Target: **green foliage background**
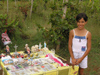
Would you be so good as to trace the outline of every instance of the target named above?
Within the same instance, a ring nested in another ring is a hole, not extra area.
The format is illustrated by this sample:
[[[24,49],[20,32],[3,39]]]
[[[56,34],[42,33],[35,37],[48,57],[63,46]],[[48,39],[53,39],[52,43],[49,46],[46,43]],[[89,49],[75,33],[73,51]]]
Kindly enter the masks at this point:
[[[70,29],[76,27],[76,25],[75,18],[76,14],[83,12],[87,14],[89,18],[88,22],[85,28],[91,32],[92,34],[92,46],[91,50],[89,54],[89,68],[85,70],[85,75],[100,75],[100,62],[99,58],[100,54],[100,30],[99,32],[100,28],[100,4],[99,6],[100,1],[98,0],[94,0],[94,5],[92,0],[90,3],[90,0],[84,0],[80,2],[78,1],[80,0],[69,0],[69,3],[64,3],[63,5],[63,0],[53,0],[55,1],[48,0],[46,3],[46,0],[34,0],[33,7],[32,17],[31,19],[29,18],[30,10],[30,4],[29,0],[23,1],[24,0],[18,1],[17,2],[15,7],[15,1],[9,1],[9,11],[7,17],[7,23],[15,26],[17,27],[12,27],[15,29],[13,34],[9,35],[10,39],[11,37],[12,44],[9,44],[10,48],[13,53],[14,49],[14,46],[15,44],[18,45],[18,51],[23,50],[24,50],[24,46],[26,43],[29,44],[30,49],[32,45],[40,44],[38,43],[41,42],[43,46],[43,42],[45,41],[47,41],[47,46],[49,47],[49,49],[56,47],[55,46],[55,40],[59,38],[64,38],[60,41],[62,42],[61,47],[62,48],[58,51],[56,51],[56,53],[64,58],[69,61],[69,57],[70,57],[68,50],[67,45],[68,36],[66,32],[66,34],[63,34],[67,36],[62,36],[62,34],[59,34],[64,32],[62,30]],[[0,14],[4,16],[6,13],[7,15],[7,9],[6,0],[5,0],[3,4],[3,1],[0,1]],[[62,15],[63,13],[62,9],[64,4],[67,4],[68,8],[66,14],[66,18],[64,19],[62,19]],[[27,12],[27,16],[25,20],[25,16],[19,8],[20,7],[26,7],[24,6],[29,6],[26,12]],[[4,51],[5,53],[5,46],[0,44],[0,47],[3,53]],[[7,28],[7,26],[3,24],[1,24],[1,19],[0,22],[0,27],[3,26],[6,28]],[[41,30],[40,32],[37,26],[41,26],[39,27],[42,28],[42,32]],[[62,41],[66,39],[66,42],[64,42]],[[51,35],[54,35],[54,37],[49,36]],[[8,28],[7,30],[11,31],[9,30],[12,30]],[[49,43],[47,40],[51,40],[50,41]],[[46,36],[49,38],[44,38]],[[0,34],[1,34],[1,29],[0,30]],[[4,28],[4,31],[2,31],[3,33],[5,30]],[[72,25],[71,27],[69,26]],[[1,41],[0,43],[2,43]],[[16,25],[17,24],[19,25]],[[46,33],[43,33],[44,32]],[[1,47],[2,46],[2,49]]]

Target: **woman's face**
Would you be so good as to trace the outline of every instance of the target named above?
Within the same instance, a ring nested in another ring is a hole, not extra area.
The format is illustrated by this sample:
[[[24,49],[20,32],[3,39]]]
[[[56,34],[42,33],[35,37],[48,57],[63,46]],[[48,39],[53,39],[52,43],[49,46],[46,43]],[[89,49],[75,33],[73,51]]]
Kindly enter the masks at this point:
[[[84,27],[87,22],[82,18],[78,21],[77,22],[78,29],[84,29]]]

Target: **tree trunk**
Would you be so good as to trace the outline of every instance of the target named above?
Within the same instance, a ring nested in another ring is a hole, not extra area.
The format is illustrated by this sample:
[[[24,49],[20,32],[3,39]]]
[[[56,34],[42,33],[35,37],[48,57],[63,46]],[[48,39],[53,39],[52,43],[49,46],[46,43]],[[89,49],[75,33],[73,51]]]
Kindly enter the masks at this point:
[[[8,14],[8,0],[7,1],[7,16]]]
[[[93,0],[92,8],[93,10],[94,1],[95,0]]]
[[[79,0],[79,2],[83,1],[84,0]]]
[[[63,4],[64,2],[64,0],[63,0]]]
[[[31,0],[31,4],[30,15],[30,19],[31,17],[33,5],[33,0]]]
[[[4,4],[4,0],[2,0],[3,2]]]
[[[67,5],[65,5],[65,7],[63,9],[64,12],[63,13],[62,19],[65,19],[67,9]],[[58,40],[59,44],[56,46],[56,50],[59,50],[60,48],[60,42],[61,44],[60,40]],[[64,2],[64,0],[63,0],[63,4]],[[68,2],[68,0],[65,1]]]
[[[81,1],[83,0],[79,0],[79,2]]]
[[[15,1],[15,7],[16,5],[16,0]]]
[[[63,10],[64,12],[63,13],[63,17],[62,18],[64,19],[66,15],[67,7],[67,6],[66,4]],[[68,2],[68,0],[65,1]]]
[[[2,39],[1,34],[2,36],[2,30],[0,30],[1,31],[0,34],[0,50],[1,48],[0,53],[1,55],[1,51],[4,47],[3,43],[1,39]]]
[[[61,49],[60,48],[60,42],[61,43],[59,39],[58,42],[59,44],[57,44],[56,49],[57,50]]]
[[[60,45],[57,45],[56,48],[56,50],[59,50],[60,49]]]

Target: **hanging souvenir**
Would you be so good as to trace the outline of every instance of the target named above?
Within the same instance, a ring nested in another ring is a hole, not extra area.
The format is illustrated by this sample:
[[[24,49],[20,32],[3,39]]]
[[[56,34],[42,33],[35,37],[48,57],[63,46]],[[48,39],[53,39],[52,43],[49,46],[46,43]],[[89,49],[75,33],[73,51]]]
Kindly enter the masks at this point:
[[[11,41],[7,33],[5,32],[6,33],[2,33],[1,37],[2,35],[2,41],[4,45],[10,44],[11,42]]]

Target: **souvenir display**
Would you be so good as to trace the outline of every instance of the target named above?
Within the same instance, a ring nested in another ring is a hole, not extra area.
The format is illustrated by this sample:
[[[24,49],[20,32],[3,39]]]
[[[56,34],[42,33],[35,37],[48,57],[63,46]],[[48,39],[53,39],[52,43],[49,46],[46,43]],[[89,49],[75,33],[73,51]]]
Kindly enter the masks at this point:
[[[25,48],[27,53],[21,52],[17,52],[17,47],[19,47],[15,45],[14,48],[15,48],[15,52],[11,53],[11,55],[9,56],[5,56],[4,58],[4,54],[1,54],[2,59],[1,57],[1,59],[4,64],[4,66],[8,72],[9,74],[10,75],[32,75],[36,74],[38,75],[38,73],[43,72],[41,73],[45,73],[49,71],[53,72],[51,71],[54,70],[58,70],[59,67],[66,66],[70,66],[67,64],[62,62],[62,60],[58,59],[60,58],[55,57],[55,52],[53,52],[53,53],[49,51],[49,50],[46,46],[46,42],[44,42],[44,47],[43,49],[41,43],[39,43],[39,46],[37,45],[31,47],[31,52],[30,50],[27,43],[25,46]]]

